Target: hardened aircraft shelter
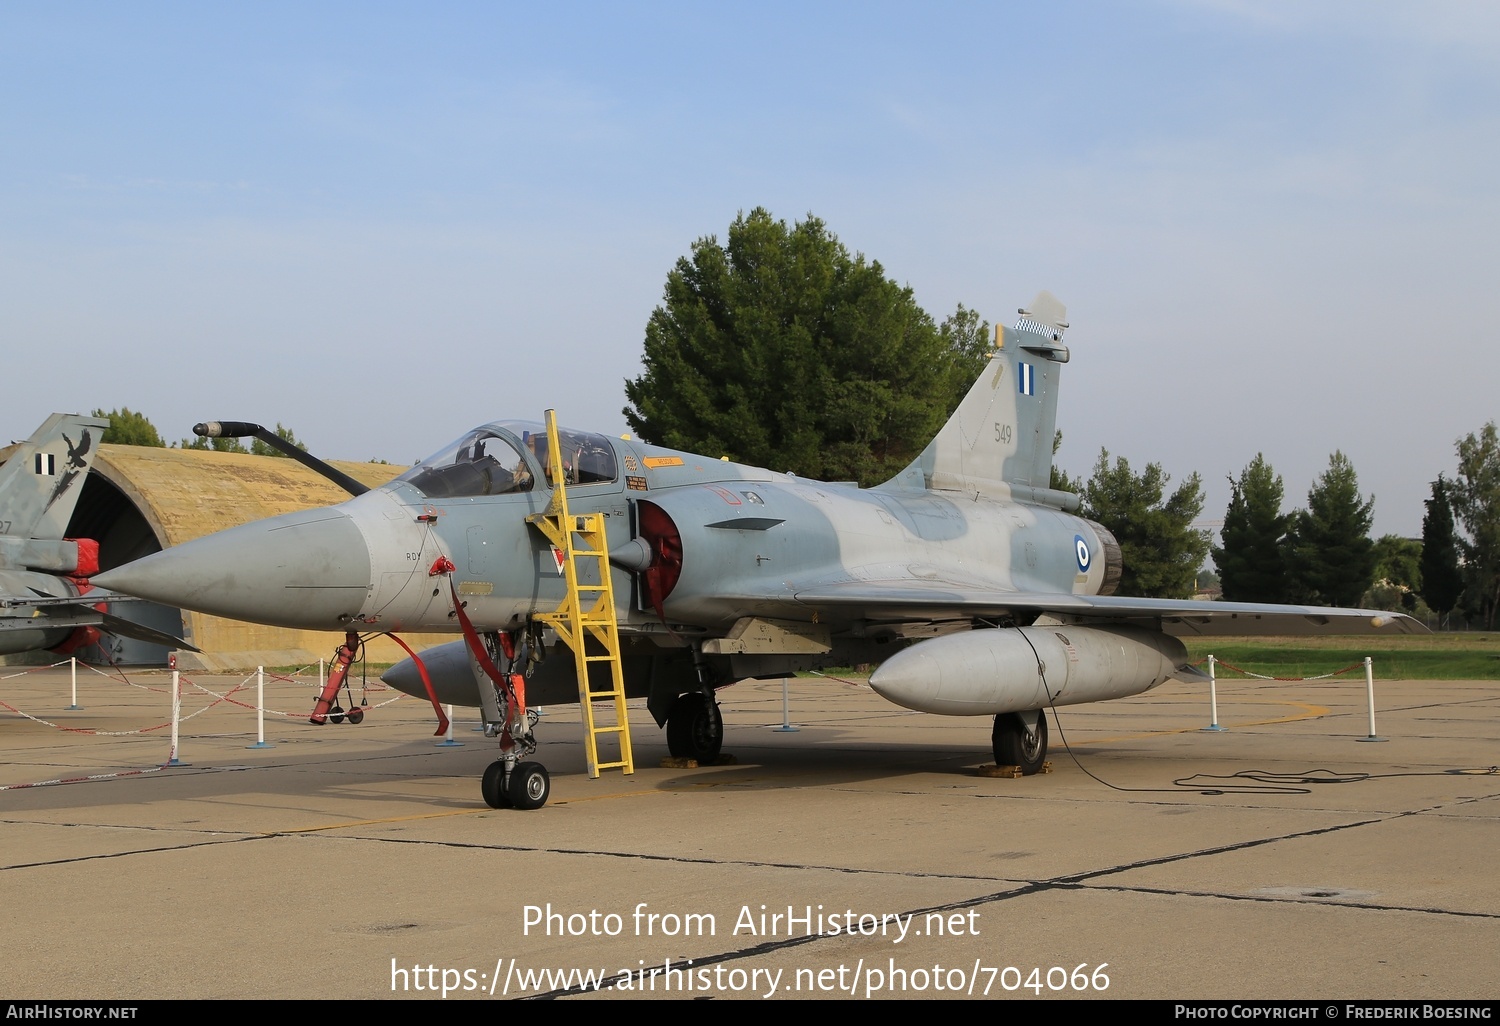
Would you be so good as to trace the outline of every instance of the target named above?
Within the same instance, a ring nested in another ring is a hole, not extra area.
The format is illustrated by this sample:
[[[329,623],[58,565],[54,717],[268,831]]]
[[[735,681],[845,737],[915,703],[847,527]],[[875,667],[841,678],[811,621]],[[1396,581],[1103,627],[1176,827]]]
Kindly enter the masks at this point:
[[[100,543],[100,569],[104,571],[157,551],[240,524],[296,510],[334,504],[348,497],[337,486],[292,459],[205,450],[103,444],[69,526],[69,536],[92,538]],[[181,636],[202,651],[177,653],[180,668],[215,671],[266,666],[301,666],[328,656],[339,639],[319,632],[266,627],[143,602],[119,603],[115,613]],[[170,651],[161,646],[106,636],[98,644],[76,653],[87,661],[139,665],[165,665]],[[373,487],[384,483],[406,468],[387,464],[338,462],[333,465],[355,479]],[[369,642],[367,657],[374,662],[396,662],[406,654],[382,636]],[[52,661],[48,653],[33,653],[25,661]],[[443,639],[419,636],[419,647]],[[8,458],[14,447],[0,449],[0,463]]]

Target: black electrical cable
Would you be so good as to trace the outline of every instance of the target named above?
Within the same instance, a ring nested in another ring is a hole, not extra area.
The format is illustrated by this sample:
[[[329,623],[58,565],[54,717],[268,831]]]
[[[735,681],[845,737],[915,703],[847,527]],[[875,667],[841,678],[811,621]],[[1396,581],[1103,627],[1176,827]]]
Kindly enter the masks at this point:
[[[1112,790],[1129,793],[1161,793],[1182,794],[1181,788],[1192,789],[1205,796],[1220,796],[1230,794],[1311,794],[1315,785],[1354,783],[1370,780],[1403,777],[1458,775],[1492,775],[1500,773],[1500,767],[1450,769],[1446,770],[1376,774],[1358,772],[1341,774],[1328,769],[1316,769],[1293,773],[1281,773],[1263,770],[1248,770],[1229,775],[1198,774],[1173,780],[1174,788],[1144,788],[1119,786],[1105,780],[1085,767],[1069,745],[1046,678],[1045,664],[1024,631],[1019,632],[1033,652],[1041,682],[1047,696],[1059,737],[1074,764],[1091,779]],[[1209,787],[1195,781],[1231,781]],[[1234,780],[1246,780],[1250,783],[1236,784]]]

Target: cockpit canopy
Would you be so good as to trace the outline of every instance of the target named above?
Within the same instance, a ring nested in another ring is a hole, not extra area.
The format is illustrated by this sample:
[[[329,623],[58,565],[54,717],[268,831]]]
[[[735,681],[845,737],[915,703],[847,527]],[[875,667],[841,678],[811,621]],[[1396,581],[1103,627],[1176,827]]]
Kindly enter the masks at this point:
[[[566,486],[614,482],[618,475],[614,448],[609,439],[601,434],[559,427],[558,431]],[[498,426],[509,429],[520,439],[523,445],[534,457],[549,483],[551,479],[547,432],[543,425],[533,422],[506,422]]]
[[[495,495],[528,491],[534,486],[532,470],[511,441],[491,428],[481,428],[470,432],[461,439],[422,461],[398,479],[411,484],[430,498]]]
[[[504,422],[477,428],[407,471],[397,479],[411,484],[429,498],[484,496],[530,491],[539,472],[549,487],[551,482],[546,428],[533,422]],[[618,478],[614,448],[603,434],[558,429],[566,485],[571,486],[613,482]]]

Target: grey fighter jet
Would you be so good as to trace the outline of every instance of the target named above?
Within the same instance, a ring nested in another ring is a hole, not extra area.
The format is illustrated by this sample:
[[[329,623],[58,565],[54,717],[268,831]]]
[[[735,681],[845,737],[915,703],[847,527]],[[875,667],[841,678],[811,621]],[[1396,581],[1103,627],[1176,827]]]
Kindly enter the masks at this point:
[[[99,630],[173,647],[184,647],[181,640],[107,612],[104,601],[122,598],[93,590],[88,577],[98,569],[98,542],[64,537],[108,421],[71,414],[53,414],[0,468],[0,655],[47,649],[65,653],[96,640]]]
[[[1121,572],[1120,546],[1106,528],[1077,515],[1078,497],[1049,488],[1059,375],[1069,357],[1063,304],[1043,292],[1012,328],[999,330],[994,356],[947,424],[909,467],[877,488],[834,484],[586,432],[562,430],[558,460],[539,424],[496,422],[477,428],[388,484],[334,506],[249,524],[146,557],[99,577],[100,584],[165,603],[260,623],[343,632],[350,657],[362,633],[461,631],[465,639],[437,647],[386,672],[392,686],[443,703],[478,705],[502,752],[481,789],[489,804],[538,807],[548,794],[545,770],[519,760],[534,745],[529,722],[518,721],[517,687],[533,705],[580,700],[573,660],[554,656],[538,661],[550,645],[536,618],[557,609],[566,594],[562,560],[534,521],[554,499],[553,474],[562,473],[571,511],[603,513],[627,694],[645,696],[675,755],[707,759],[717,756],[724,735],[714,692],[732,682],[830,665],[879,664],[870,686],[896,704],[930,713],[991,717],[996,762],[1036,773],[1047,753],[1046,707],[1136,695],[1173,678],[1197,678],[1178,635],[1416,632],[1423,628],[1405,616],[1377,611],[1114,597]],[[326,691],[312,718],[329,712]]]

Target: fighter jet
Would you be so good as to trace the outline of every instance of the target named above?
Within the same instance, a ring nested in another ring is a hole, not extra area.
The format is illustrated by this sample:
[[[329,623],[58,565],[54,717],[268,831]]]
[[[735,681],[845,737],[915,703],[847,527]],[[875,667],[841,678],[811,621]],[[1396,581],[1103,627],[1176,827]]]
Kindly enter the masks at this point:
[[[0,655],[46,649],[66,654],[97,639],[100,630],[172,647],[184,647],[182,640],[107,612],[105,601],[122,598],[94,591],[88,579],[98,568],[99,545],[95,540],[63,538],[108,421],[71,414],[53,414],[0,468]]]
[[[101,575],[99,583],[161,602],[265,624],[346,632],[340,661],[352,658],[362,633],[451,631],[465,636],[388,670],[391,685],[437,702],[477,706],[502,751],[481,784],[491,806],[540,807],[550,787],[540,764],[520,761],[536,744],[525,705],[581,700],[575,661],[546,653],[556,646],[540,618],[559,608],[568,593],[565,559],[541,520],[565,493],[570,514],[601,513],[626,694],[644,696],[674,755],[711,760],[724,739],[715,693],[734,682],[825,666],[879,663],[870,686],[893,703],[929,713],[991,717],[995,760],[1035,774],[1047,753],[1046,707],[1138,695],[1172,678],[1196,679],[1178,635],[1415,632],[1423,628],[1401,614],[1364,610],[1132,598],[1112,595],[1122,572],[1120,547],[1108,529],[1077,515],[1078,496],[1049,487],[1060,369],[1070,360],[1065,307],[1043,292],[1011,328],[999,328],[992,358],[948,422],[909,467],[877,488],[831,483],[583,431],[546,432],[540,424],[504,421],[479,426],[394,480],[331,508],[288,514],[186,543]],[[333,708],[326,690],[312,716],[317,722]],[[607,672],[602,659],[587,670],[590,687]]]

